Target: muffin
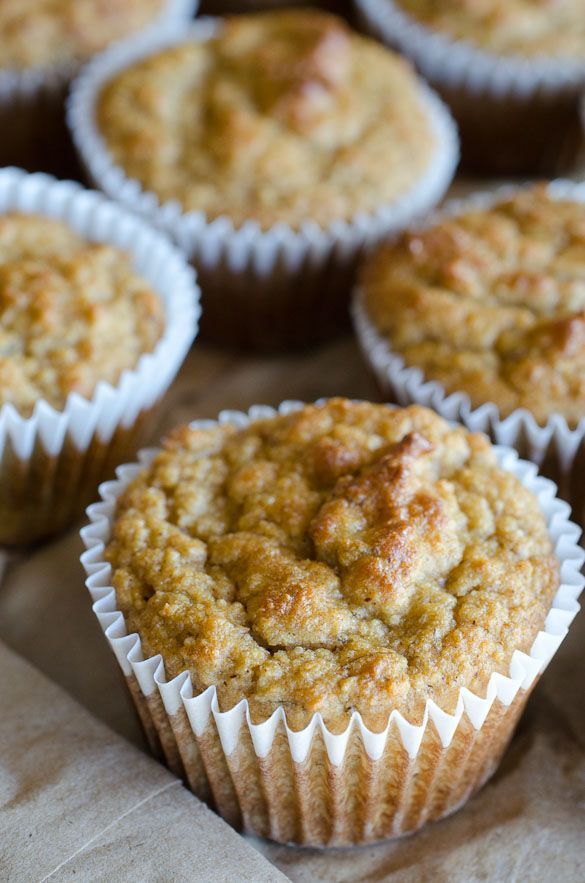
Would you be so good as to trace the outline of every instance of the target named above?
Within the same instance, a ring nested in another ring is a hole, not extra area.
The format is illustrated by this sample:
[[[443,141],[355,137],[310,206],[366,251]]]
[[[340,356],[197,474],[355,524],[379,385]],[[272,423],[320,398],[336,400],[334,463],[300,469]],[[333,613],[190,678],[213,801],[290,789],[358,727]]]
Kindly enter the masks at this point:
[[[352,32],[341,20],[318,11],[288,10],[197,23],[190,29],[178,28],[172,37],[134,41],[99,58],[76,83],[70,109],[70,123],[84,163],[100,187],[151,218],[174,237],[198,268],[204,293],[205,329],[215,339],[236,344],[249,343],[271,348],[292,343],[303,344],[333,333],[347,317],[345,307],[353,266],[362,247],[434,202],[446,187],[454,167],[454,132],[445,112],[403,61],[372,41]]]
[[[0,173],[0,544],[32,543],[61,529],[78,516],[94,493],[99,480],[112,471],[115,465],[136,450],[159,398],[179,366],[196,330],[196,288],[189,269],[164,239],[102,199],[71,184],[7,169]],[[163,261],[169,281],[160,279]]]
[[[376,373],[385,396],[435,405],[445,416],[461,419],[471,428],[489,431],[495,440],[516,445],[520,452],[536,459],[580,508],[583,501],[579,467],[585,424],[585,212],[583,187],[560,183],[551,186],[539,185],[456,204],[425,228],[405,233],[396,243],[380,248],[363,269],[356,327],[366,356]]]
[[[552,500],[550,484],[534,478],[509,452],[494,449],[485,437],[454,427],[425,407],[399,408],[335,399],[309,406],[287,403],[278,413],[265,408],[176,430],[138,466],[119,471],[119,481],[103,486],[104,503],[89,509],[92,524],[84,530],[88,582],[147,728],[160,739],[168,761],[233,824],[276,840],[316,846],[363,843],[410,832],[457,809],[493,772],[544,660],[536,661],[539,634],[559,590],[559,563],[547,526],[553,512],[569,510]]]
[[[135,272],[127,254],[109,245],[91,242],[79,236],[64,222],[39,215],[8,213],[0,216],[0,407],[10,402],[22,416],[30,416],[38,400],[43,399],[56,410],[62,410],[72,392],[90,398],[100,380],[116,384],[124,370],[133,370],[142,354],[153,350],[164,329],[164,307],[149,284]]]
[[[579,159],[581,138],[578,121],[578,100],[585,87],[585,29],[582,0],[562,0],[558,2],[517,0],[448,0],[438,3],[427,0],[355,0],[359,15],[368,30],[409,57],[449,104],[460,127],[462,142],[462,161],[470,170],[505,175],[528,174],[556,174],[573,168]]]
[[[112,42],[148,27],[191,17],[195,4],[190,0],[132,0],[122,3],[111,0],[5,0],[0,6],[0,125],[3,135],[0,146],[0,164],[24,166],[32,170],[47,170],[55,173],[70,174],[77,169],[75,158],[65,126],[63,101],[69,81],[80,65]]]

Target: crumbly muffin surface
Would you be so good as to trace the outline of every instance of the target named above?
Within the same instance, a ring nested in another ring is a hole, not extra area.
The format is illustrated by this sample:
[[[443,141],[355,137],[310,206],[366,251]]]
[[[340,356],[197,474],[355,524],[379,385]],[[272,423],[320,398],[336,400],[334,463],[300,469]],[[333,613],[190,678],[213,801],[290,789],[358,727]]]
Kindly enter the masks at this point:
[[[111,42],[148,25],[163,9],[165,0],[1,0],[0,5],[0,68],[17,68],[38,67],[85,59],[104,48]]]
[[[153,349],[164,328],[164,306],[146,282],[136,274],[127,255],[113,247],[89,242],[79,237],[64,223],[43,216],[8,214],[0,217],[0,405],[11,402],[23,416],[28,416],[40,398],[57,408],[62,409],[70,392],[75,392],[90,398],[98,381],[117,382],[123,370],[134,368],[141,355]]]
[[[543,185],[521,191],[486,210],[470,210],[423,231],[407,233],[394,245],[380,249],[364,270],[362,282],[367,312],[393,349],[404,357],[406,364],[420,367],[427,378],[440,381],[448,392],[465,391],[475,406],[494,401],[503,416],[518,408],[527,408],[542,425],[556,412],[574,426],[585,414],[585,205],[552,199]]]
[[[396,0],[396,4],[418,21],[457,39],[468,41],[484,49],[498,54],[530,57],[537,56],[556,56],[582,59],[585,52],[585,0],[438,0]]]
[[[487,439],[454,428],[425,408],[397,409],[340,399],[254,422],[245,428],[180,429],[167,439],[161,452],[121,495],[106,557],[111,563],[118,604],[131,631],[139,631],[145,654],[162,653],[168,677],[189,669],[197,691],[215,684],[224,711],[246,695],[254,720],[262,720],[282,703],[292,726],[302,727],[319,711],[332,730],[342,729],[355,708],[372,728],[383,728],[394,707],[416,718],[428,696],[449,707],[461,685],[483,689],[494,669],[507,673],[514,648],[529,649],[558,587],[558,567],[537,501],[513,476],[499,468]]]
[[[291,10],[228,18],[215,38],[201,43],[193,41],[168,48],[123,70],[104,88],[97,106],[98,127],[115,161],[162,201],[178,200],[185,210],[204,211],[210,219],[226,214],[236,225],[252,217],[265,228],[280,220],[295,226],[310,218],[323,225],[393,201],[411,187],[427,170],[435,149],[435,138],[415,75],[406,63],[377,43],[351,32],[340,19],[315,11]]]

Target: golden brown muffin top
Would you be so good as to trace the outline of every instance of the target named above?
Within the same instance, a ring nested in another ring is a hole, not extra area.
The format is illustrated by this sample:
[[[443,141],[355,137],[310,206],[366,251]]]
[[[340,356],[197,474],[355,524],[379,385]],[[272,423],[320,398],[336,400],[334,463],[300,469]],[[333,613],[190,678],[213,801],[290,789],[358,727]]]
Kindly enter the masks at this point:
[[[185,210],[204,211],[210,219],[226,214],[237,225],[252,217],[265,228],[280,220],[296,226],[311,218],[323,226],[337,219],[350,219],[356,212],[374,210],[402,195],[426,172],[435,149],[435,138],[416,77],[405,62],[375,42],[354,33],[338,18],[316,11],[290,10],[227,18],[214,38],[202,42],[190,41],[159,52],[124,69],[102,90],[97,109],[98,126],[115,161],[162,201],[178,200]]]
[[[531,57],[539,55],[573,57],[579,61],[585,55],[585,0],[396,0],[396,5],[420,22],[431,28],[441,31],[454,38],[467,41],[481,48],[497,54]]]
[[[430,410],[418,407],[402,409],[338,399],[252,423],[243,429],[221,424],[209,429],[180,428],[165,441],[162,450],[121,495],[106,556],[112,565],[117,601],[131,631],[139,631],[145,655],[162,653],[168,677],[189,669],[197,691],[215,684],[223,711],[247,696],[254,720],[262,720],[282,703],[292,727],[302,727],[319,711],[332,729],[343,729],[352,710],[359,710],[369,727],[382,729],[394,707],[416,716],[429,696],[446,705],[453,703],[460,685],[483,688],[494,669],[506,673],[515,648],[529,649],[558,587],[558,566],[537,500],[513,475],[499,468],[487,438],[450,426]]]
[[[23,416],[29,416],[39,398],[62,410],[69,394],[74,391],[89,398],[99,380],[116,383],[124,369],[133,369],[141,355],[153,349],[164,328],[164,307],[147,282],[136,274],[127,255],[116,248],[86,241],[78,236],[64,223],[43,216],[8,214],[0,217],[0,406],[10,401]]]
[[[0,0],[0,68],[16,68],[39,67],[86,59],[107,46],[111,42],[136,31],[149,24],[164,8],[165,0]]]
[[[455,217],[446,219],[424,231],[406,233],[395,245],[380,248],[363,271],[363,289],[367,312],[392,349],[401,354],[407,365],[421,367],[427,379],[439,380],[448,392],[467,392],[474,407],[494,401],[504,416],[519,408],[527,408],[541,425],[557,412],[573,426],[585,415],[585,204],[551,198],[544,186],[535,186],[495,203],[490,209],[470,209]]]

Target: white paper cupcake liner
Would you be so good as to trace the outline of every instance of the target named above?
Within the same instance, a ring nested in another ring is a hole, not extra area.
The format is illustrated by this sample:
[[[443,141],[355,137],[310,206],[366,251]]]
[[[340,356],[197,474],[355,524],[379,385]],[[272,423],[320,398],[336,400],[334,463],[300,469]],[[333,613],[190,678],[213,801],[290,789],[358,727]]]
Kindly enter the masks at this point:
[[[390,0],[354,0],[359,19],[367,31],[409,58],[433,87],[446,96],[462,128],[463,142],[463,159],[466,160],[468,130],[473,124],[478,128],[479,136],[473,144],[472,164],[478,162],[475,152],[484,149],[483,165],[487,170],[491,161],[498,170],[505,171],[508,162],[511,171],[522,171],[520,151],[524,149],[526,172],[555,173],[573,162],[578,142],[575,123],[577,99],[585,88],[585,60],[537,56],[529,58],[516,55],[499,55],[421,24]],[[506,127],[517,136],[516,121],[522,126],[529,124],[526,143],[518,141],[518,151],[506,144]],[[533,154],[530,139],[548,139]],[[494,128],[494,144],[489,141],[489,126]],[[489,156],[495,151],[502,161]],[[519,119],[526,109],[530,115]]]
[[[253,724],[245,698],[229,711],[220,711],[214,686],[197,695],[187,671],[168,681],[161,655],[144,659],[139,634],[128,634],[111,582],[111,567],[104,559],[104,548],[110,536],[117,498],[143,466],[150,464],[157,450],[142,451],[137,464],[119,467],[117,480],[100,486],[101,501],[88,508],[90,523],[81,532],[86,549],[82,561],[95,613],[124,674],[153,745],[160,744],[168,764],[186,777],[196,794],[214,802],[217,810],[236,826],[279,841],[321,846],[356,844],[409,833],[428,821],[454,812],[493,772],[529,693],[559,647],[579,607],[577,600],[584,582],[580,572],[585,554],[578,545],[580,529],[569,521],[570,507],[555,497],[555,484],[539,476],[534,465],[519,459],[514,449],[495,447],[498,465],[514,473],[538,498],[560,563],[561,583],[544,624],[528,653],[514,651],[508,674],[492,673],[484,697],[461,688],[454,713],[448,713],[429,699],[420,726],[411,723],[394,710],[383,732],[371,732],[355,712],[344,733],[332,734],[318,713],[302,731],[291,731],[281,706],[263,723]],[[274,415],[272,407],[255,406],[246,414],[227,410],[219,415],[219,422],[244,427],[249,421]],[[300,402],[284,402],[277,411],[286,414],[303,406]],[[209,426],[210,421],[197,421],[193,426]]]
[[[339,220],[324,228],[309,219],[297,230],[281,222],[264,231],[254,219],[236,227],[227,215],[208,221],[204,212],[184,212],[176,200],[161,205],[155,193],[143,190],[138,180],[128,178],[121,167],[115,164],[96,125],[95,104],[104,84],[117,73],[143,57],[186,40],[206,41],[222,26],[218,19],[198,19],[190,28],[177,27],[163,34],[151,34],[119,44],[94,59],[83,71],[73,86],[68,105],[68,123],[81,160],[95,186],[167,232],[197,267],[204,295],[204,311],[213,337],[225,337],[228,342],[239,342],[241,336],[262,339],[269,335],[273,344],[287,343],[287,335],[302,343],[323,323],[335,327],[336,313],[347,304],[350,273],[362,251],[398,231],[437,203],[450,184],[458,162],[458,137],[451,116],[438,97],[421,82],[421,97],[428,112],[437,143],[434,159],[420,180],[396,200],[371,213],[358,213],[349,221]],[[233,320],[231,327],[226,327],[230,314]],[[214,334],[216,324],[223,329]]]
[[[197,332],[199,313],[199,293],[192,268],[166,238],[97,193],[89,191],[72,182],[61,182],[42,174],[28,174],[17,169],[1,169],[0,174],[0,213],[11,211],[40,214],[63,220],[78,234],[92,241],[105,242],[128,252],[137,272],[146,279],[163,302],[165,311],[165,330],[153,351],[142,355],[134,369],[124,371],[116,385],[99,381],[90,400],[71,392],[63,409],[57,410],[44,400],[38,401],[31,416],[23,418],[11,403],[0,406],[0,542],[9,542],[19,520],[23,521],[23,542],[62,526],[58,512],[65,510],[76,515],[100,479],[106,477],[98,462],[108,463],[111,470],[117,463],[110,460],[117,450],[124,457],[137,448],[132,439],[146,415],[153,410],[176,374]],[[85,479],[92,479],[90,489],[86,486]],[[61,498],[66,487],[69,499]]]
[[[0,68],[0,128],[2,135],[0,142],[0,165],[16,164],[30,168],[65,174],[74,162],[74,156],[69,140],[64,118],[64,101],[69,84],[80,68],[80,63],[73,61],[58,64],[21,69],[11,68]],[[197,10],[198,0],[167,0],[159,15],[140,32],[145,33],[151,30],[157,32],[178,22],[189,20]]]
[[[447,419],[461,422],[472,431],[485,432],[494,442],[514,447],[523,456],[537,463],[543,472],[556,482],[563,497],[571,502],[576,517],[581,523],[585,514],[585,483],[582,476],[585,453],[585,414],[576,427],[570,427],[562,414],[553,414],[544,425],[540,425],[529,411],[519,408],[506,417],[502,417],[496,404],[488,401],[475,409],[464,391],[447,394],[440,382],[426,379],[421,369],[415,366],[406,366],[402,356],[393,351],[387,339],[382,336],[368,316],[360,291],[355,291],[352,307],[353,323],[361,351],[374,374],[384,396],[403,405],[417,403],[430,407]],[[478,193],[464,199],[451,201],[440,211],[435,212],[420,229],[432,226],[445,217],[454,216],[469,210],[483,210],[517,192],[519,188],[506,186],[490,192]],[[585,183],[557,180],[548,185],[548,193],[554,198],[571,200],[585,204]]]

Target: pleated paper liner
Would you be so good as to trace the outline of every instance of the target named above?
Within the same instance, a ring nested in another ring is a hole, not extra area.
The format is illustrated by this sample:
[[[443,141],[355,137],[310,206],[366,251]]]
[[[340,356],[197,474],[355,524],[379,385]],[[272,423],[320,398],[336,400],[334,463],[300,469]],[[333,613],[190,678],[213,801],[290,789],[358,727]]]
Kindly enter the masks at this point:
[[[10,68],[0,69],[0,166],[17,166],[32,171],[45,171],[64,178],[80,177],[81,169],[65,121],[65,101],[70,83],[79,70],[80,64],[74,60],[49,66],[22,69]],[[157,32],[175,22],[190,20],[197,8],[197,0],[166,0],[156,20],[145,27],[144,32],[153,29]]]
[[[472,431],[485,432],[494,442],[515,448],[521,456],[538,464],[541,472],[557,484],[560,495],[571,504],[575,518],[581,525],[585,524],[585,415],[575,427],[570,427],[562,414],[553,414],[545,425],[539,425],[530,411],[519,409],[502,418],[496,403],[488,402],[476,408],[472,407],[469,397],[464,391],[448,394],[439,382],[425,379],[423,371],[415,366],[406,366],[401,355],[393,351],[387,339],[382,336],[368,316],[360,290],[354,293],[352,309],[353,325],[362,353],[376,380],[384,399],[404,405],[416,403],[430,407],[448,420],[456,420]],[[482,210],[518,191],[516,187],[503,187],[488,193],[477,193],[465,199],[452,201],[429,218],[423,228],[439,223],[442,218],[457,215],[469,210]],[[548,192],[553,198],[574,200],[585,205],[585,183],[557,180],[548,184]]]
[[[76,233],[92,241],[105,242],[128,252],[136,271],[146,279],[163,302],[165,311],[165,329],[153,352],[143,354],[134,368],[123,372],[117,384],[99,382],[90,400],[72,392],[63,410],[58,410],[42,399],[37,402],[31,417],[22,417],[10,402],[0,407],[0,545],[30,543],[60,531],[78,517],[95,494],[98,483],[113,473],[116,465],[133,455],[144,439],[163,394],[173,380],[197,332],[199,312],[199,293],[192,268],[164,237],[100,195],[71,182],[59,182],[43,174],[27,174],[16,169],[0,169],[0,213],[12,211],[45,215],[67,222]]]
[[[406,13],[392,0],[354,0],[358,19],[367,31],[409,58],[449,105],[460,127],[463,165],[475,172],[504,175],[559,175],[573,170],[579,158],[581,139],[578,116],[578,102],[585,89],[585,60],[555,57],[522,57],[518,55],[498,55],[442,32],[432,30]]]
[[[167,47],[187,40],[204,41],[214,36],[222,26],[217,19],[200,19],[188,28],[178,27],[171,32],[125,41],[94,59],[84,70],[73,87],[68,106],[68,122],[81,160],[93,184],[167,233],[196,266],[203,294],[203,314],[202,334],[218,343],[271,350],[308,345],[333,336],[348,325],[347,308],[355,267],[363,251],[390,234],[397,232],[438,203],[451,182],[458,160],[458,141],[455,126],[444,104],[421,81],[419,93],[430,118],[437,145],[434,159],[421,179],[396,200],[371,213],[360,213],[348,221],[339,220],[324,228],[309,219],[296,230],[281,221],[265,231],[252,219],[236,228],[226,215],[209,221],[203,212],[184,213],[177,201],[160,204],[154,192],[144,191],[138,181],[127,177],[123,169],[115,164],[96,125],[95,106],[104,84],[124,68]]]
[[[580,530],[569,521],[570,508],[555,496],[555,484],[537,475],[536,466],[521,460],[510,448],[495,448],[499,465],[515,474],[539,499],[561,567],[561,584],[543,626],[529,652],[514,651],[507,676],[493,672],[483,697],[461,688],[454,714],[446,713],[429,699],[421,722],[416,726],[394,710],[383,733],[372,733],[355,712],[344,734],[331,734],[318,714],[303,731],[290,731],[282,706],[264,723],[252,724],[245,698],[229,711],[220,711],[214,686],[196,696],[187,671],[167,682],[161,656],[144,659],[139,634],[128,634],[111,582],[111,567],[103,560],[118,496],[145,464],[151,462],[157,451],[143,451],[139,463],[119,468],[117,480],[100,486],[102,501],[89,507],[90,524],[81,531],[87,550],[82,557],[94,611],[120,665],[153,749],[161,753],[172,770],[185,777],[193,791],[236,827],[279,842],[316,846],[345,846],[363,844],[411,833],[426,823],[456,812],[494,773],[532,688],[560,645],[579,607],[577,600],[584,582],[580,572],[585,554],[578,545]],[[218,419],[239,425],[277,413],[267,407],[255,407],[247,414],[226,411]],[[285,401],[278,412],[288,413],[302,404]]]

